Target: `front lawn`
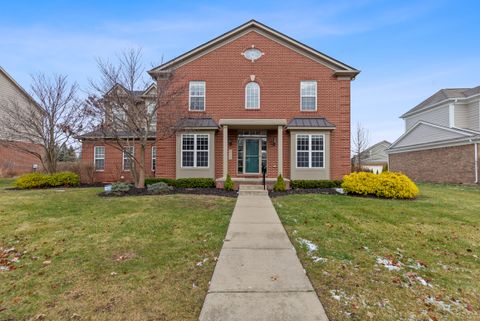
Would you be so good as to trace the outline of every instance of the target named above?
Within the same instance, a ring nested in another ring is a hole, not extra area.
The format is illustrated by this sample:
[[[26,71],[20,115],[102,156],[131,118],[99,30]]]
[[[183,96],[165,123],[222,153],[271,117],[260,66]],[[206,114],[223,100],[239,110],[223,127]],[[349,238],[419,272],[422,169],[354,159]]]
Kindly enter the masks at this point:
[[[11,191],[0,189],[0,266],[2,257],[8,256],[8,264],[13,270],[0,272],[0,320],[197,320],[200,311],[234,205],[234,199],[211,196],[178,195],[113,198],[103,198],[96,196],[101,190],[96,188],[81,188],[61,190]]]
[[[416,201],[406,201],[327,195],[297,195],[275,198],[274,204],[308,274],[331,320],[480,320],[480,188],[421,184],[421,195]]]
[[[0,189],[9,187],[13,187],[14,185],[15,179],[11,178],[0,178]]]

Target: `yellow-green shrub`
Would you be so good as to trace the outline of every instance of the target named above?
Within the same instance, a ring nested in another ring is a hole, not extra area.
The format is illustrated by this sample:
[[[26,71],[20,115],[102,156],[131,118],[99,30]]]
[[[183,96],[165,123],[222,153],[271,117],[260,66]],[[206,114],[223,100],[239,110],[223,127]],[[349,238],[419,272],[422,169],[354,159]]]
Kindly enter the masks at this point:
[[[364,195],[373,195],[386,198],[409,199],[415,198],[418,194],[419,190],[415,183],[409,179],[406,175],[400,173],[390,172],[384,172],[380,174],[376,174],[365,172],[356,172],[345,176],[343,180],[342,187],[345,192],[353,194]]]
[[[79,177],[77,174],[70,172],[61,172],[50,175],[39,173],[32,173],[23,175],[17,179],[15,184],[17,188],[25,189],[38,188],[52,187],[67,186],[77,186],[80,182]]]

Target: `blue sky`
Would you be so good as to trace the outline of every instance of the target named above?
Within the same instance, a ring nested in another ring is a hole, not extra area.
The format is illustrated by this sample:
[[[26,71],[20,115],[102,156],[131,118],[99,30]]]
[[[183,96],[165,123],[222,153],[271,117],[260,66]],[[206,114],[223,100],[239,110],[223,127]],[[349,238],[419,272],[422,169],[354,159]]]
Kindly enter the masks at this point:
[[[352,126],[359,122],[370,131],[370,143],[385,139],[393,141],[403,132],[403,122],[397,117],[442,87],[472,87],[480,85],[480,1],[371,1],[367,0],[349,1],[260,1],[254,2],[238,1],[226,2],[202,1],[118,1],[11,1],[2,4],[2,17],[0,23],[0,64],[21,84],[28,89],[30,82],[30,74],[38,72],[67,74],[85,88],[89,80],[96,77],[95,57],[108,58],[129,47],[142,47],[147,67],[176,56],[253,18],[344,62],[363,71],[352,84]]]

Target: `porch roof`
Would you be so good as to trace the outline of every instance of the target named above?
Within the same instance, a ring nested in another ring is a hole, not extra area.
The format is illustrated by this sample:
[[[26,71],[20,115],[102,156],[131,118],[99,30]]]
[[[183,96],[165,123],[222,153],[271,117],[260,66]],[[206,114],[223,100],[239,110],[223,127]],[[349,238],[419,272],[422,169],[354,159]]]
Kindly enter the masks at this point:
[[[219,126],[212,118],[208,117],[203,117],[205,118],[182,118],[180,121],[180,126],[184,128],[190,128],[209,129],[217,129],[220,127]]]

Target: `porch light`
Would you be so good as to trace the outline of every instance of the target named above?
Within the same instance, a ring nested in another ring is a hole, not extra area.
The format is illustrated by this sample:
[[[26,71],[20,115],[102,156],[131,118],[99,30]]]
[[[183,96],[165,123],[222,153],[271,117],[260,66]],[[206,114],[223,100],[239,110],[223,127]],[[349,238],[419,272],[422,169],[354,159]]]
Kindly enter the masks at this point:
[[[276,139],[277,138],[273,137],[272,144],[274,146],[276,146]]]
[[[231,139],[228,139],[228,145],[231,146],[233,145],[231,144],[233,144]]]

